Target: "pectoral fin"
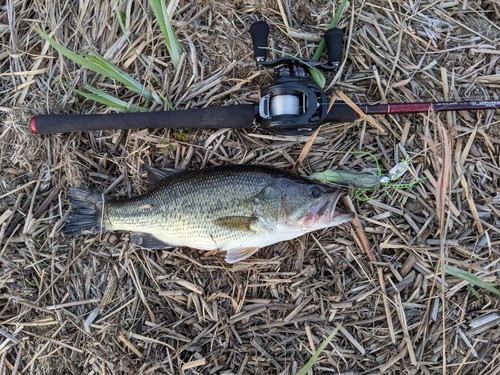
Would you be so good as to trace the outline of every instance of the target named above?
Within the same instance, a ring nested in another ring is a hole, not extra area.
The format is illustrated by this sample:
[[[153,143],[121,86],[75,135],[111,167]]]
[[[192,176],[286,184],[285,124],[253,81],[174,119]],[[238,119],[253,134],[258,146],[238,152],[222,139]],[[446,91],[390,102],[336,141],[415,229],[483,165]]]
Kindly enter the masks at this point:
[[[226,229],[244,231],[253,231],[252,224],[257,220],[256,217],[250,216],[226,216],[215,219],[215,224],[222,227]]]
[[[164,249],[172,246],[164,242],[151,235],[143,233],[131,233],[129,237],[131,243],[147,249]]]
[[[242,260],[246,259],[252,255],[260,249],[256,247],[247,247],[245,248],[240,248],[227,250],[225,261],[229,263],[235,263]]]

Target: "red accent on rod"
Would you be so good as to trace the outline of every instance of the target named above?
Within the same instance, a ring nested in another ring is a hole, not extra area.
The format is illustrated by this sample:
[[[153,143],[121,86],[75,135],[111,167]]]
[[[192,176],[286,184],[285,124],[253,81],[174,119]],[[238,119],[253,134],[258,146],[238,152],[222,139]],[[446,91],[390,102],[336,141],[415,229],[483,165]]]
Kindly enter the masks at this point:
[[[32,117],[30,123],[30,127],[33,133],[37,134],[38,132],[36,128],[36,121],[35,117]]]
[[[458,102],[431,102],[409,103],[397,103],[377,105],[365,105],[360,108],[367,114],[386,114],[409,113],[424,113],[432,110],[437,112],[444,111],[476,110],[491,110],[500,108],[500,101],[462,101]]]
[[[388,105],[388,113],[392,114],[395,113],[407,113],[411,112],[414,113],[419,113],[428,112],[433,106],[433,104],[428,102],[423,102],[421,103],[404,103],[398,104],[400,103],[392,104]]]

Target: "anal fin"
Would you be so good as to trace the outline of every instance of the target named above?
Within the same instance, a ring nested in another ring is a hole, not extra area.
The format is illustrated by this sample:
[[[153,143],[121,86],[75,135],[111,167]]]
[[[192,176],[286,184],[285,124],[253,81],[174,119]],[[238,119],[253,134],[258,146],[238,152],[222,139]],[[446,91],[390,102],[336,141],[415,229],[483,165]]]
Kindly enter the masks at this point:
[[[129,237],[130,239],[130,243],[137,245],[144,248],[151,249],[164,249],[172,246],[167,243],[163,242],[152,235],[144,233],[131,233]]]
[[[236,263],[236,262],[244,260],[251,256],[260,249],[256,247],[244,247],[246,248],[241,248],[231,249],[227,250],[226,256],[225,258],[226,262],[231,263]]]

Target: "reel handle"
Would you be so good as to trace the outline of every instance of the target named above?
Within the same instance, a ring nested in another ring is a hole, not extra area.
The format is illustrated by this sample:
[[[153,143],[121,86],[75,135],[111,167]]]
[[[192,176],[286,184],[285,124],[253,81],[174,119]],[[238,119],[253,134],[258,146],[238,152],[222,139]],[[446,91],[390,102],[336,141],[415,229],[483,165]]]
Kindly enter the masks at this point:
[[[257,21],[252,24],[249,31],[252,39],[254,54],[255,59],[258,64],[266,61],[267,59],[268,38],[270,29],[268,24],[264,21]]]
[[[333,69],[337,70],[340,68],[342,53],[343,31],[338,28],[332,28],[327,30],[324,37],[325,39],[326,46],[328,58],[328,63]]]

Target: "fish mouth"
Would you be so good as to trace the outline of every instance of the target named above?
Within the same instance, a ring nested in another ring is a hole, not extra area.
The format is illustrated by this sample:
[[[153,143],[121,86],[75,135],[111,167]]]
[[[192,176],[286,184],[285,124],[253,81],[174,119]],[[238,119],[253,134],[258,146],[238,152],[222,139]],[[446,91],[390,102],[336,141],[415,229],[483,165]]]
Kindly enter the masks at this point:
[[[321,223],[332,225],[339,225],[343,223],[347,222],[353,219],[355,215],[351,211],[337,210],[336,208],[339,200],[342,195],[340,191],[336,191],[333,195],[332,198],[321,202],[313,208],[313,209],[306,219],[306,223],[316,222]]]
[[[336,215],[336,208],[341,195],[340,191],[337,190],[334,194],[333,198],[331,201],[329,215],[328,219],[329,219],[330,222]]]
[[[353,212],[345,210],[337,210],[337,205],[341,195],[340,190],[335,193],[334,199],[332,200],[332,204],[331,209],[329,213],[329,219],[330,223],[338,225],[347,222],[351,220],[356,216]]]
[[[352,212],[348,211],[340,211],[340,210],[335,212],[330,220],[330,224],[334,225],[338,225],[351,221],[355,216],[356,215]]]

